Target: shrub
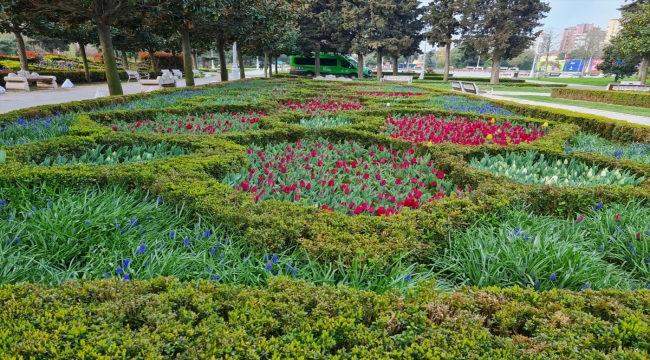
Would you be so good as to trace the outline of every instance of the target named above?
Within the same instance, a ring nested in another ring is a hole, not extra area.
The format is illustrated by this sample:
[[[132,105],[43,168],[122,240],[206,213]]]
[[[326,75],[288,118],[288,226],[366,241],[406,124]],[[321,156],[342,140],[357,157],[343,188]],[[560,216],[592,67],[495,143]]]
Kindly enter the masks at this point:
[[[618,91],[595,90],[577,89],[572,88],[570,89],[553,89],[551,96],[555,98],[586,101],[604,103],[627,106],[632,106],[650,108],[650,94],[640,92]]]
[[[156,60],[156,69],[184,69],[183,60],[182,54],[171,55],[171,53],[161,52],[155,52],[154,56]],[[150,55],[148,52],[138,52],[138,60],[147,64],[151,64]]]

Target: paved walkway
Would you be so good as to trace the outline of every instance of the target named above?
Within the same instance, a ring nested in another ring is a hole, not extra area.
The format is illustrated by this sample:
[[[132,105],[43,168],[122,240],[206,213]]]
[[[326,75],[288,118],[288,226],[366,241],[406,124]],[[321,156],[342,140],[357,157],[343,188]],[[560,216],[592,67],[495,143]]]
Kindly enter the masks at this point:
[[[58,104],[72,101],[94,99],[98,88],[104,95],[109,96],[108,86],[105,82],[100,84],[82,85],[78,85],[71,89],[41,90],[26,92],[10,92],[0,95],[0,113],[5,113],[13,110],[48,104]],[[124,94],[134,94],[141,92],[141,85],[136,81],[124,82],[123,80],[122,85]],[[211,83],[219,82],[221,78],[217,75],[213,75],[212,77],[195,79],[195,85],[201,85]],[[263,72],[254,70],[246,73],[246,77],[259,77],[263,76]],[[178,87],[185,87],[185,78],[177,81]]]
[[[575,84],[565,83],[551,82],[539,80],[532,80],[526,79],[527,82],[541,84],[567,84],[569,88],[579,88],[593,90],[605,90],[605,87],[603,86],[586,85],[582,84]]]
[[[513,98],[505,97],[497,95],[481,94],[483,96],[497,100],[511,101],[514,102],[527,105],[531,105],[543,107],[554,108],[588,114],[596,115],[606,117],[613,119],[626,121],[632,123],[646,125],[650,126],[650,117],[639,116],[609,111],[600,110],[582,107],[559,104],[549,103]]]
[[[546,96],[550,97],[551,93],[528,92],[508,91],[493,91],[493,95],[514,96],[520,95],[531,96]]]

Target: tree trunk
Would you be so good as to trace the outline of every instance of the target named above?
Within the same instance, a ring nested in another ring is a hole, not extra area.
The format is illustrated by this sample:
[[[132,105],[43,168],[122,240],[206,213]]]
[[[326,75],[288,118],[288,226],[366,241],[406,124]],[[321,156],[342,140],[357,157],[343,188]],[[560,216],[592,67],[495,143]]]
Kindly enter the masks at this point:
[[[25,71],[29,71],[28,60],[27,60],[25,44],[21,32],[17,31],[13,32],[13,33],[16,39],[18,47],[18,53],[20,61],[21,69]]]
[[[100,24],[98,22],[97,27],[101,46],[103,54],[103,61],[110,95],[122,95],[123,92],[115,58],[112,56],[114,52],[111,33],[111,26]]]
[[[245,79],[244,56],[243,58],[243,55],[242,46],[238,46],[237,49],[237,56],[240,70],[240,79]]]
[[[278,56],[275,56],[275,74],[278,75]]]
[[[220,71],[221,81],[228,81],[228,72],[226,64],[225,44],[223,41],[219,40],[218,42],[217,40],[217,47],[219,58]]]
[[[493,62],[492,66],[490,84],[494,85],[499,84],[499,78],[500,62],[501,58],[497,55],[493,55],[492,60]]]
[[[377,75],[378,79],[381,79],[383,76],[383,56],[381,52],[377,52]]]
[[[84,68],[85,76],[86,81],[89,82],[91,81],[89,70],[87,55],[85,49],[85,45],[83,42],[79,42],[80,52],[82,59]]]
[[[153,72],[151,77],[155,78],[156,77],[158,76],[158,70],[156,64],[155,54],[155,50],[151,49],[147,52],[149,52],[149,54]]]
[[[181,35],[181,40],[182,44],[184,69],[185,74],[186,86],[195,86],[193,71],[192,53],[190,41],[190,29],[184,28],[180,31]]]
[[[358,79],[362,79],[364,74],[363,70],[364,66],[364,59],[363,54],[359,53],[358,54],[358,71],[357,75]]]
[[[316,77],[320,76],[320,64],[321,60],[320,55],[320,44],[317,45],[317,50],[315,54],[315,75]]]
[[[194,68],[198,70],[199,66],[198,65],[198,52],[195,50],[192,51],[192,52]]]
[[[398,56],[393,56],[393,74],[394,76],[398,75]]]
[[[265,52],[264,55],[264,77],[270,77],[268,76],[272,74],[269,74],[270,67],[269,64],[269,57],[267,52]]]
[[[650,64],[650,54],[648,54],[643,57],[643,60],[639,68],[639,75],[638,79],[641,83],[642,84],[646,84],[648,71]]]
[[[446,63],[445,65],[443,81],[449,81],[450,68],[451,54],[451,41],[448,41],[445,47],[445,59]]]
[[[125,70],[129,69],[128,57],[126,51],[124,50],[121,51],[123,59],[124,67]]]

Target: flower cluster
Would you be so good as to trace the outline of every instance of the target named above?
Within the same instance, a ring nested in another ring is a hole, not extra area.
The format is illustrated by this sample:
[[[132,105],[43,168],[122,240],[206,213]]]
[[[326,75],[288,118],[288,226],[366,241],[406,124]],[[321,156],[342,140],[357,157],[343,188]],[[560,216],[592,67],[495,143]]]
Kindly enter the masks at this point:
[[[619,159],[623,159],[645,164],[650,164],[650,144],[635,143],[623,145],[614,143],[594,135],[584,133],[580,133],[572,139],[571,144],[567,142],[565,148],[566,153],[577,152],[588,152],[600,154],[612,157]]]
[[[58,113],[55,116],[44,118],[37,117],[31,120],[21,119],[17,119],[14,123],[4,124],[0,124],[0,145],[6,146],[10,146],[26,144],[36,140],[40,140],[67,133],[70,123],[74,118],[74,114],[70,114],[62,115]]]
[[[358,99],[350,99],[338,101],[334,101],[314,99],[311,99],[306,102],[294,101],[280,102],[276,110],[282,110],[303,111],[309,114],[313,114],[334,113],[342,111],[359,110],[363,108]]]
[[[135,122],[120,122],[109,125],[115,131],[127,131],[133,133],[176,133],[206,135],[210,135],[216,133],[237,132],[253,130],[258,130],[260,118],[266,116],[263,112],[250,111],[246,114],[234,113],[219,113],[205,114],[201,116],[191,116],[189,113],[184,116],[174,115],[170,113],[163,115],[157,115],[153,121],[149,119]]]
[[[338,114],[340,115],[335,116],[331,116],[315,115],[309,118],[304,118],[300,120],[300,125],[309,128],[330,128],[349,125],[351,124],[351,119],[347,116]]]
[[[423,96],[426,94],[419,92],[389,92],[373,91],[371,92],[357,92],[355,96],[381,97],[406,97],[419,96]]]
[[[395,215],[404,207],[417,209],[423,204],[442,198],[454,192],[460,195],[463,189],[456,189],[444,172],[436,168],[430,156],[414,156],[414,149],[400,152],[381,146],[364,147],[352,141],[334,144],[320,138],[318,141],[301,141],[248,149],[248,158],[252,165],[250,169],[227,175],[223,182],[238,190],[252,193],[256,202],[269,199],[298,202],[317,206],[326,211],[338,211],[349,214]]]
[[[413,117],[406,116],[395,118],[391,116],[386,121],[386,133],[392,137],[410,141],[415,143],[430,142],[436,144],[447,142],[464,145],[480,145],[488,143],[505,146],[509,144],[530,143],[546,135],[545,127],[540,127],[530,124],[527,128],[515,123],[498,121],[494,119],[485,120],[456,117],[446,120],[444,116],[438,118],[434,115],[418,115]]]
[[[431,98],[426,104],[427,105],[438,107],[446,110],[455,111],[469,112],[488,115],[511,116],[519,116],[519,115],[509,111],[492,105],[485,101],[478,101],[459,96],[452,96],[446,95],[444,96],[439,96]]]
[[[591,167],[581,162],[571,159],[560,160],[546,159],[544,155],[531,151],[523,155],[515,153],[510,153],[505,156],[499,155],[491,156],[486,154],[482,159],[471,159],[471,165],[475,168],[510,178],[516,182],[542,185],[561,186],[594,186],[605,185],[636,186],[644,180],[643,176],[638,178],[627,171],[622,171],[618,169],[610,170],[606,168]]]

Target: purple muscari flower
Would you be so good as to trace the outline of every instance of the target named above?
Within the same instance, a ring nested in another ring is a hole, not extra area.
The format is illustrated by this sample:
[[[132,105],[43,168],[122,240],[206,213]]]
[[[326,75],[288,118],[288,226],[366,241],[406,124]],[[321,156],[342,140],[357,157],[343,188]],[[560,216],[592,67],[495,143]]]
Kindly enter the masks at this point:
[[[519,235],[520,231],[521,231],[521,227],[517,227],[514,231],[514,235],[516,236]]]
[[[102,277],[104,278],[102,279],[106,279],[110,276],[109,275],[108,273],[104,273]]]
[[[412,275],[410,274],[408,275],[404,278],[405,283],[406,282],[410,282],[412,279]]]
[[[604,202],[600,202],[592,209],[595,211],[601,210],[602,209],[604,204],[602,203]]]
[[[172,239],[174,239],[176,235],[175,231],[173,230],[169,233],[169,237]]]
[[[85,224],[87,226],[91,225],[91,223],[88,219],[87,221],[86,219]]]
[[[52,204],[52,201],[48,201],[47,206],[48,208],[52,206],[53,202]]]
[[[37,208],[33,206],[32,206],[31,210],[32,212],[36,212],[37,210]]]
[[[213,256],[216,254],[216,250],[214,247],[209,250],[210,255],[214,255]]]
[[[123,283],[128,281],[131,280],[131,279],[130,275],[125,273],[122,281]]]
[[[116,272],[118,275],[123,273],[123,270],[119,265],[116,270]]]
[[[271,260],[271,264],[272,263],[274,264],[278,262],[278,256],[274,254]]]
[[[158,196],[157,201],[158,205],[159,204],[163,202],[163,198],[162,196]]]
[[[216,247],[220,248],[221,247],[221,243],[219,242],[217,242],[216,245]]]
[[[549,278],[551,281],[555,281],[556,279],[557,278],[555,273],[551,274]]]
[[[210,229],[206,229],[204,233],[204,237],[206,238],[210,237],[211,233],[211,230]]]
[[[146,260],[143,265],[143,267],[147,267],[149,264],[148,260],[147,262]]]
[[[0,199],[0,206],[5,206],[7,205],[7,201],[6,199],[2,199],[1,201]]]
[[[183,242],[184,246],[188,246],[190,243],[190,239],[187,237],[186,236],[183,240]]]
[[[134,227],[138,224],[138,222],[137,218],[134,218],[128,222],[129,226]]]
[[[650,284],[649,284],[646,289],[649,290],[650,290]]]
[[[591,286],[589,282],[586,282],[581,288],[581,290],[585,290],[590,288],[590,286]]]
[[[619,158],[623,156],[623,152],[622,150],[618,150],[614,152],[614,156],[615,158]]]
[[[604,245],[601,245],[598,250],[599,252],[603,252],[604,250]]]
[[[219,277],[216,275],[215,274],[212,278],[213,281],[217,282],[219,281]]]
[[[14,245],[15,244],[19,242],[19,238],[17,237],[15,237],[13,241]]]
[[[129,259],[131,258],[125,258],[127,259],[123,260],[122,266],[123,268],[127,268],[129,265],[131,260]]]
[[[535,280],[534,285],[534,287],[539,287],[540,282],[538,281],[540,280]]]
[[[136,255],[144,254],[147,248],[145,244],[143,243],[141,243],[138,247],[136,251]]]
[[[272,263],[270,262],[266,264],[265,269],[266,271],[270,272],[272,269]]]

